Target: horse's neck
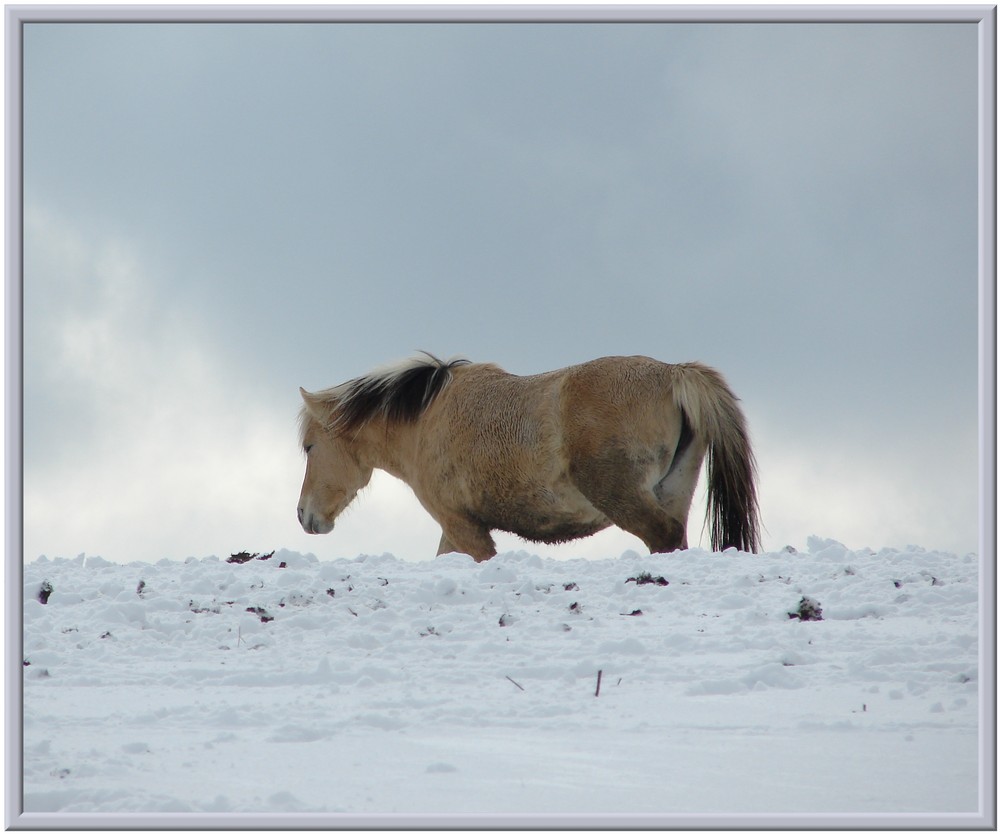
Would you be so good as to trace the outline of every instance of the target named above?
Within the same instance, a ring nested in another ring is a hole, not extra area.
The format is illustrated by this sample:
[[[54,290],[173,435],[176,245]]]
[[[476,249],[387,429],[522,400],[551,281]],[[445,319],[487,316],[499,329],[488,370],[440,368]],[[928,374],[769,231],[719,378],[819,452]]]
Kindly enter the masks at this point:
[[[416,451],[416,424],[387,424],[383,418],[375,418],[367,423],[359,432],[355,441],[363,463],[385,471],[402,480],[407,480],[415,465]]]

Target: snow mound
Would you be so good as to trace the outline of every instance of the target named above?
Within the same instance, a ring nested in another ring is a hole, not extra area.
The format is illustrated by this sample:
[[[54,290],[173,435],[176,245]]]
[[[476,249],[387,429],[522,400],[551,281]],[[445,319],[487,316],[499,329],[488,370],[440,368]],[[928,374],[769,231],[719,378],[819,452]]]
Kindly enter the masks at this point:
[[[627,554],[617,559],[556,561],[521,552],[502,554],[481,565],[454,553],[429,562],[407,563],[388,555],[325,562],[286,550],[231,562],[215,558],[118,565],[99,558],[39,559],[24,568],[24,810],[33,812],[518,813],[583,814],[969,812],[978,804],[978,569],[976,557],[910,550],[852,551],[834,541],[813,538],[808,552]]]

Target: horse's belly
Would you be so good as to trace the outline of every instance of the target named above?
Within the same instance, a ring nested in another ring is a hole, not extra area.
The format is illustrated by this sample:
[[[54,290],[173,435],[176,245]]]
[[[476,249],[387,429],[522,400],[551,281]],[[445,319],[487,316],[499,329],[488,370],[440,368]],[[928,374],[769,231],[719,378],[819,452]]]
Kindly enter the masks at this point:
[[[610,520],[597,510],[581,495],[574,490],[560,491],[541,489],[515,500],[502,501],[494,505],[495,517],[488,520],[490,528],[512,533],[530,541],[546,543],[560,543],[588,536],[610,526]]]

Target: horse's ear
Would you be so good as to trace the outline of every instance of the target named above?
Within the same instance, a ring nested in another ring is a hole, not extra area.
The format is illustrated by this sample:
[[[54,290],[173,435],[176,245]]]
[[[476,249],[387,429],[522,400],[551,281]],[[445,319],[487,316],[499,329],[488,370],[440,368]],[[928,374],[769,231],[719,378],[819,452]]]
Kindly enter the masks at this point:
[[[325,426],[329,422],[331,415],[331,409],[330,404],[324,401],[320,396],[311,393],[300,387],[299,390],[305,406],[305,411],[317,422]]]
[[[300,387],[299,391],[304,403],[306,411],[315,419],[321,419],[322,416],[319,398]]]

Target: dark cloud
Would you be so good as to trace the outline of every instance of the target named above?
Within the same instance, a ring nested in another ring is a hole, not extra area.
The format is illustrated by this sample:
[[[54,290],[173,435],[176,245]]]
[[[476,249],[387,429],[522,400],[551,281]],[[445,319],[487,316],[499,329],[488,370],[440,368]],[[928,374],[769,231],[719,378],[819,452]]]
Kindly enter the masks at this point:
[[[26,241],[26,410],[38,420],[26,435],[26,466],[55,480],[72,455],[42,440],[52,415],[73,413],[91,440],[117,430],[100,406],[107,391],[146,402],[118,362],[95,374],[56,359],[103,334],[104,357],[143,355],[148,373],[186,384],[172,368],[171,333],[180,336],[233,391],[264,404],[260,425],[294,420],[297,386],[325,387],[419,348],[499,362],[515,372],[536,372],[607,353],[646,353],[671,361],[701,358],[727,373],[763,438],[762,470],[789,472],[788,457],[835,448],[862,473],[877,467],[891,492],[893,462],[931,461],[918,505],[931,507],[975,484],[976,332],[976,30],[974,25],[693,25],[364,25],[28,24],[25,35],[25,205],[35,224]],[[975,548],[975,505],[934,532],[944,547]],[[857,534],[874,546],[897,534],[872,512]],[[796,478],[782,475],[764,509],[779,519]],[[108,247],[131,257],[127,281],[108,278]],[[838,532],[790,527],[787,536]],[[199,401],[198,387],[177,401]]]

